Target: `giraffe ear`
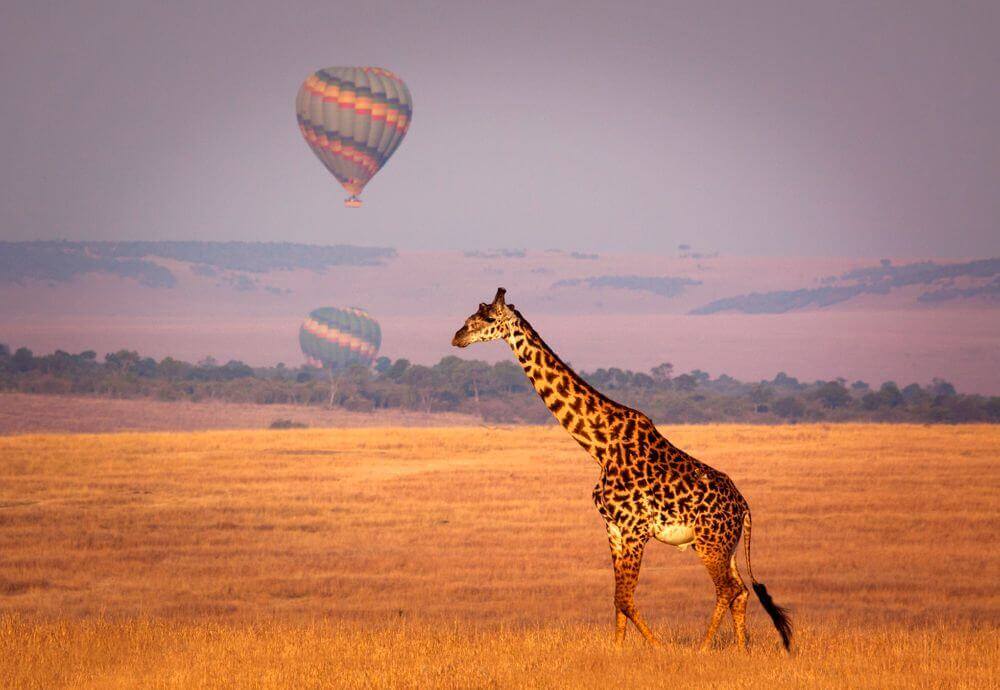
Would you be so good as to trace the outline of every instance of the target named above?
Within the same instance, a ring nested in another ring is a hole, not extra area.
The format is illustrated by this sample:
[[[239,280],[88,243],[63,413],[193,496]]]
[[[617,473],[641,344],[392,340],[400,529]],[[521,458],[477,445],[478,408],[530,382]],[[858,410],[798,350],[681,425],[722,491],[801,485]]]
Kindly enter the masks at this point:
[[[502,286],[497,289],[496,295],[493,301],[493,306],[505,306],[505,297],[506,291]]]

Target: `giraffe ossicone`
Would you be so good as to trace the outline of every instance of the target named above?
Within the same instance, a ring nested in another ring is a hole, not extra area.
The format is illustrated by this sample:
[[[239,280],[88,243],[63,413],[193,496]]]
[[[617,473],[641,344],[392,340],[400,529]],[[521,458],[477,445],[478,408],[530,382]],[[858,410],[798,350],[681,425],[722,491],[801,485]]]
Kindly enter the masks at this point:
[[[748,591],[737,568],[736,551],[742,535],[746,562],[753,588],[780,635],[786,650],[790,647],[792,628],[787,611],[774,603],[766,588],[754,578],[750,562],[751,517],[748,503],[727,475],[705,464],[672,445],[645,414],[605,397],[561,360],[513,305],[506,303],[506,290],[500,287],[491,303],[482,303],[455,334],[451,342],[456,348],[498,339],[506,341],[542,401],[572,438],[596,461],[601,471],[593,493],[594,503],[606,524],[615,578],[616,641],[622,642],[629,620],[651,644],[661,644],[645,622],[633,600],[644,550],[650,538],[684,549],[692,547],[709,572],[716,589],[716,604],[701,648],[708,649],[727,609],[732,616],[738,646],[746,650],[747,636],[745,619]]]

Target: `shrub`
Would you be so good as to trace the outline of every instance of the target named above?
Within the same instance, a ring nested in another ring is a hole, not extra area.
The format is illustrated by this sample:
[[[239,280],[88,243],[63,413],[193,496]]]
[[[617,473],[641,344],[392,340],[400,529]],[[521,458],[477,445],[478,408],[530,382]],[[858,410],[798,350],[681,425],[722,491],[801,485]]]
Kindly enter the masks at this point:
[[[275,419],[269,426],[270,429],[294,429],[307,428],[307,424],[287,419]]]
[[[799,418],[803,416],[805,412],[805,407],[803,403],[796,398],[790,396],[779,399],[773,403],[772,408],[774,413],[784,418]]]

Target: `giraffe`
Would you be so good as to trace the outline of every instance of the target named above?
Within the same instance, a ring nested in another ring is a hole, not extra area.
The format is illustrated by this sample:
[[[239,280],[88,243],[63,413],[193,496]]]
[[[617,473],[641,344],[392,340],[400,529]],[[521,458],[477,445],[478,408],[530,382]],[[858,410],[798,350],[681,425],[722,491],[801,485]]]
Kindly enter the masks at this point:
[[[691,546],[711,576],[716,590],[716,604],[700,649],[708,650],[727,609],[733,620],[737,646],[747,650],[746,613],[748,591],[737,568],[736,549],[744,529],[744,554],[753,589],[774,624],[787,651],[790,647],[792,628],[787,610],[775,604],[765,586],[755,579],[750,563],[751,514],[747,502],[727,475],[699,461],[672,445],[645,414],[608,399],[568,367],[552,350],[512,304],[505,304],[505,289],[499,288],[492,303],[480,305],[453,337],[452,345],[463,348],[474,343],[501,339],[507,342],[542,401],[575,441],[600,465],[600,476],[593,492],[593,501],[605,523],[611,551],[614,577],[615,643],[621,646],[629,620],[653,647],[663,643],[653,634],[633,600],[644,550],[651,538],[684,550]]]

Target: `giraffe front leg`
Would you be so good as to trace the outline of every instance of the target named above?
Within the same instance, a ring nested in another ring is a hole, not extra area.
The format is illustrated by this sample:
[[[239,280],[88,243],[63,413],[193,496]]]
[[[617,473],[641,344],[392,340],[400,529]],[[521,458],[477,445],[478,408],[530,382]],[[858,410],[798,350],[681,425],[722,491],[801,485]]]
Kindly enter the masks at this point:
[[[623,534],[616,525],[608,522],[608,531],[615,577],[614,601],[616,612],[616,643],[620,645],[624,640],[627,623],[630,619],[642,635],[653,646],[659,647],[663,644],[651,631],[634,603],[634,595],[645,545],[645,540],[629,534]]]
[[[616,618],[615,625],[615,642],[617,646],[621,646],[624,641],[626,634],[628,617],[620,610],[616,606],[615,611]]]

